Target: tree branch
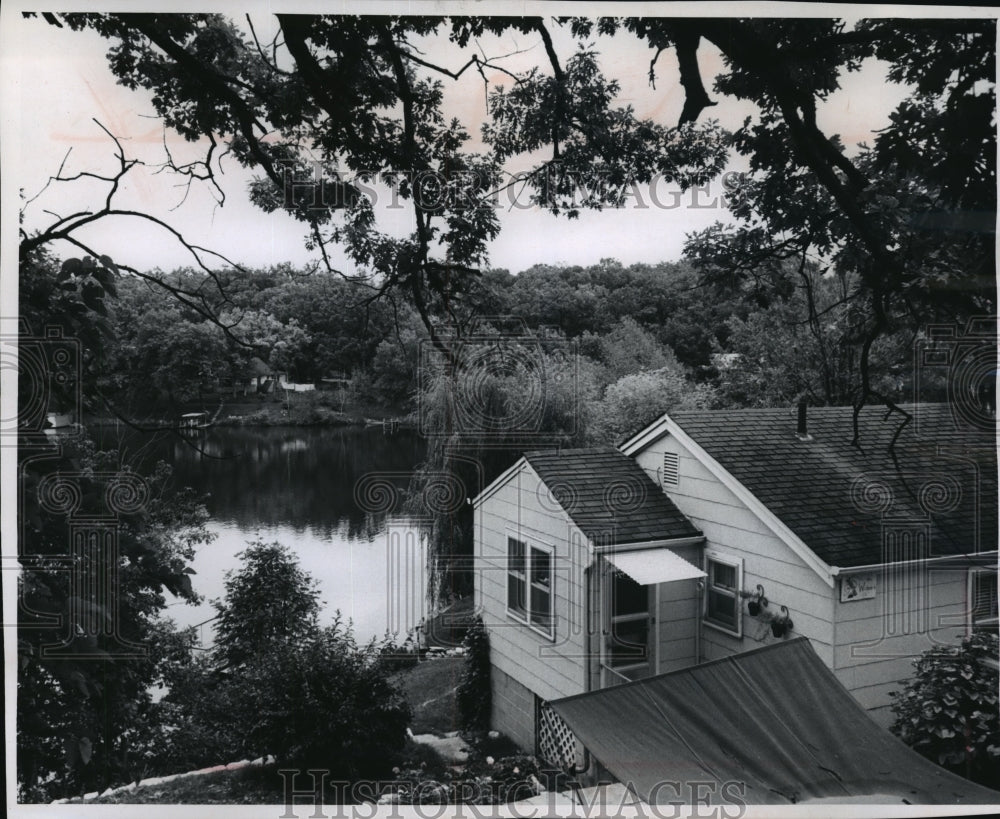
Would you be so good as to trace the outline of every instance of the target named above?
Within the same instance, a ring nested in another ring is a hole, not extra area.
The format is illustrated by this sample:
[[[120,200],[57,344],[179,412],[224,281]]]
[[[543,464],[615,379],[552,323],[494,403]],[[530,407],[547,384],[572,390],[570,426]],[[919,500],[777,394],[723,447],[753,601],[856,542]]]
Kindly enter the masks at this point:
[[[674,26],[674,39],[679,68],[680,82],[685,91],[685,100],[678,125],[696,121],[703,110],[707,107],[717,105],[709,97],[703,85],[697,58],[697,50],[701,36],[693,25],[678,21]],[[650,74],[652,78],[653,63],[650,64]]]
[[[157,27],[151,15],[136,14],[130,23],[151,42],[162,50],[195,81],[206,86],[228,105],[254,158],[266,174],[279,189],[283,187],[284,179],[262,147],[254,130],[259,128],[262,134],[268,131],[258,120],[247,102],[234,89],[231,84],[238,82],[233,78],[222,75],[200,62],[181,45],[165,34]]]

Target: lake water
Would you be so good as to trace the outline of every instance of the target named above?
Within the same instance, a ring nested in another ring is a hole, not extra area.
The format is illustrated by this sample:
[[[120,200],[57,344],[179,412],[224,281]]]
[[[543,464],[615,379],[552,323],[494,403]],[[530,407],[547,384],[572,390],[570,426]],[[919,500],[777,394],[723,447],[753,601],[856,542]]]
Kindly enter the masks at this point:
[[[425,443],[415,432],[403,430],[387,436],[380,427],[291,427],[243,428],[212,428],[183,439],[172,433],[140,433],[104,428],[98,439],[107,446],[118,437],[121,449],[147,466],[163,459],[173,466],[175,483],[208,494],[206,502],[216,540],[200,549],[193,563],[193,585],[206,601],[195,607],[179,601],[172,603],[165,613],[180,625],[198,625],[216,615],[208,600],[222,597],[225,573],[239,566],[238,554],[251,540],[278,541],[293,550],[303,568],[318,581],[323,609],[322,622],[329,623],[338,608],[344,619],[351,618],[359,642],[388,632],[404,636],[426,612],[426,559],[418,528],[402,511],[402,498],[414,468],[424,459]],[[211,624],[200,628],[204,642],[212,641]]]

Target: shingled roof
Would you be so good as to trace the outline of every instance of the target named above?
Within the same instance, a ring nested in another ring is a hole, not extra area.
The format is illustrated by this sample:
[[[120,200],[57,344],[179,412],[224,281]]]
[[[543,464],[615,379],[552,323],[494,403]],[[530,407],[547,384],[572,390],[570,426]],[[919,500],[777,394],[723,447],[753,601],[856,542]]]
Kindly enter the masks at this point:
[[[852,407],[808,408],[808,441],[796,436],[797,421],[795,409],[750,409],[713,411],[679,411],[668,416],[690,437],[777,516],[828,565],[851,567],[905,559],[908,553],[884,554],[883,532],[925,529],[930,535],[930,556],[962,555],[997,550],[997,471],[995,431],[957,423],[949,405],[922,405],[906,408],[916,416],[900,435],[891,454],[888,446],[901,421],[898,413],[887,417],[885,407],[865,407],[859,415],[860,448],[853,446]]]
[[[702,534],[679,510],[633,459],[611,447],[526,452],[525,457],[545,484],[551,495],[584,533],[596,541],[620,545],[697,536]]]

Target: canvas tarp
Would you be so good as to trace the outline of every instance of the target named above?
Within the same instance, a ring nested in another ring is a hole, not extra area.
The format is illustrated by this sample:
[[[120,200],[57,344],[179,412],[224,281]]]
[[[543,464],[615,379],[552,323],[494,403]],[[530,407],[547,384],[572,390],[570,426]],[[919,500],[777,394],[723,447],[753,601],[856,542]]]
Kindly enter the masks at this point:
[[[630,783],[640,797],[653,804],[677,802],[678,784],[707,783],[698,791],[714,805],[741,800],[748,804],[784,804],[832,798],[854,801],[867,795],[880,801],[896,798],[907,803],[1000,803],[1000,794],[951,774],[910,749],[871,719],[819,658],[806,638],[794,638],[720,660],[549,703],[591,753],[622,783]]]

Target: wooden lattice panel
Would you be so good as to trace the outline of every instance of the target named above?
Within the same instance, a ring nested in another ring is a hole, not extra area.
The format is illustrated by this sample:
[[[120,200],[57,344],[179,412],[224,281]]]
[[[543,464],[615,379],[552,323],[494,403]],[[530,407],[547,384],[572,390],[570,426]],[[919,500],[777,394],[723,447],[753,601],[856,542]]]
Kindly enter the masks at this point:
[[[548,762],[566,771],[577,770],[583,767],[583,757],[582,748],[567,724],[563,720],[546,702],[539,700],[537,727],[538,754]]]

